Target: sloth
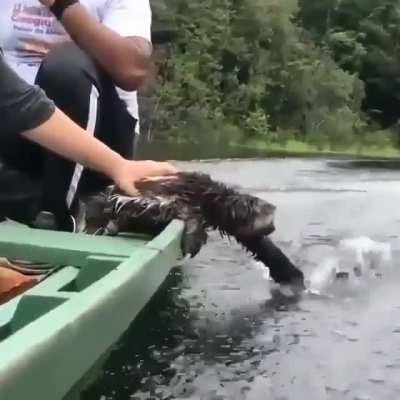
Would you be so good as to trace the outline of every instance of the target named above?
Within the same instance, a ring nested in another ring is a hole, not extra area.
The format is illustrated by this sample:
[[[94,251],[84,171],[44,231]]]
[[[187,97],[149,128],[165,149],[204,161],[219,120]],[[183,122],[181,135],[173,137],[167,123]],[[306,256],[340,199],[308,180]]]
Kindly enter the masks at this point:
[[[230,186],[212,179],[209,175],[192,172],[180,172],[175,176],[160,180],[145,180],[137,183],[137,196],[126,196],[113,185],[86,200],[86,226],[89,233],[108,235],[115,235],[121,232],[140,232],[150,234],[158,234],[172,221],[176,219],[183,221],[185,225],[181,246],[184,255],[195,256],[206,242],[209,230],[218,230],[222,236],[232,237],[257,260],[261,262],[269,268],[271,278],[277,283],[289,285],[298,292],[304,290],[304,275],[272,241],[268,236],[275,230],[274,221],[275,206],[264,200],[242,192]]]

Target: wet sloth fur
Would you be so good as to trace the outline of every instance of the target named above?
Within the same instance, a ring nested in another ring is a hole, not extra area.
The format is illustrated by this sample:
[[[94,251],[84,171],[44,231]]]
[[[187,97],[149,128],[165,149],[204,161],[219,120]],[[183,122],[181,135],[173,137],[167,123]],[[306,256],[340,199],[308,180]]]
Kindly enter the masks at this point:
[[[275,206],[259,198],[241,192],[224,184],[213,180],[206,174],[181,172],[173,179],[158,181],[144,181],[137,184],[138,196],[126,196],[118,192],[115,187],[109,187],[105,192],[91,198],[87,203],[86,221],[89,228],[98,233],[112,235],[122,232],[138,232],[156,234],[162,231],[173,219],[185,221],[185,230],[182,240],[182,250],[184,254],[196,255],[207,240],[207,230],[212,229],[217,230],[224,236],[233,237],[258,260],[262,262],[269,268],[272,279],[278,283],[291,285],[299,289],[304,289],[304,275],[267,236],[275,230],[274,223]]]

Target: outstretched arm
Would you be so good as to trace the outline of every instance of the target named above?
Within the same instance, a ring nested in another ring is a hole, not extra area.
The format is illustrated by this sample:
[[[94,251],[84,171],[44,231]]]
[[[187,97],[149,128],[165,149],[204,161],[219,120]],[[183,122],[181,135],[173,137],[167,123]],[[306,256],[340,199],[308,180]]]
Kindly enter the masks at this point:
[[[123,158],[104,144],[92,136],[88,134],[59,110],[57,109],[48,121],[33,129],[24,132],[23,136],[62,156],[106,175],[113,179],[120,188],[129,194],[133,194],[137,191],[134,186],[135,182],[150,176],[172,175],[178,171],[168,163],[162,163],[150,161],[129,161]]]
[[[174,174],[176,170],[173,166],[167,163],[158,163],[151,161],[129,161],[124,159],[101,142],[87,133],[60,111],[56,109],[54,105],[39,88],[29,85],[17,76],[15,72],[11,70],[0,55],[0,114],[2,118],[2,127],[0,131],[0,135],[14,135],[21,134],[25,137],[58,154],[111,177],[121,188],[129,194],[135,193],[134,182],[150,176]]]

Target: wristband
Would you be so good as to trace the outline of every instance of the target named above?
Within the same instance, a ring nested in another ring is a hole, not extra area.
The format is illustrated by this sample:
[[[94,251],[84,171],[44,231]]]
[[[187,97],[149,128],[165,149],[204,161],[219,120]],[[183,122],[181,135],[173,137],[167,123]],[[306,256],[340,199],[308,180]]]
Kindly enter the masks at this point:
[[[75,4],[79,3],[79,0],[55,0],[54,4],[50,7],[50,10],[58,20],[61,20],[63,14],[67,8]]]

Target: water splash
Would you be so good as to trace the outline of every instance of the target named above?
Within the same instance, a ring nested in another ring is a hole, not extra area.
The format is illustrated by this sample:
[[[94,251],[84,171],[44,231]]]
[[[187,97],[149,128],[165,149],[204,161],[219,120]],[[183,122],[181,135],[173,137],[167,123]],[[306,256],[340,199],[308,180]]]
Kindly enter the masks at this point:
[[[389,243],[375,241],[362,235],[361,237],[344,239],[339,242],[335,250],[334,254],[323,260],[312,270],[308,280],[308,291],[313,294],[328,294],[330,288],[337,283],[341,283],[345,281],[353,288],[362,286],[362,282],[379,277],[392,266],[392,249]]]

